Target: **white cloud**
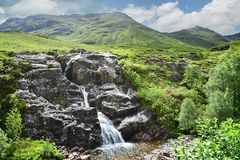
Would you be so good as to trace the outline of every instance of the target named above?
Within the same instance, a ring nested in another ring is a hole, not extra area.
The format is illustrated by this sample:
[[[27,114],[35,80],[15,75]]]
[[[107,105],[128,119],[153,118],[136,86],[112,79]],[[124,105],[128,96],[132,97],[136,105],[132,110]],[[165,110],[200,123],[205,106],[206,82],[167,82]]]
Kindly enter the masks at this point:
[[[55,1],[51,0],[42,0],[37,2],[36,0],[21,0],[20,2],[6,9],[8,14],[12,14],[18,16],[24,16],[39,13],[37,14],[41,14],[46,13],[47,14],[55,12],[57,9],[58,5]]]
[[[5,14],[5,13],[4,9],[0,7],[0,14]]]
[[[190,13],[184,13],[178,6],[178,2],[171,2],[162,4],[158,6],[153,6],[149,8],[142,7],[131,5],[129,5],[122,11],[127,14],[133,18],[140,23],[144,23],[150,27],[157,30],[161,32],[170,32],[192,27],[196,26],[200,26],[209,28],[214,30],[222,34],[232,34],[238,31],[236,29],[240,24],[240,19],[239,12],[240,0],[212,0],[209,4],[205,5],[200,11],[194,11]]]
[[[101,3],[99,3],[94,0],[43,0],[39,1],[35,0],[20,0],[11,6],[1,7],[0,8],[0,15],[2,12],[2,16],[0,18],[0,23],[5,19],[14,17],[24,17],[37,14],[49,14],[53,15],[76,14],[97,13],[102,12],[108,12],[113,10],[109,8],[105,5]]]

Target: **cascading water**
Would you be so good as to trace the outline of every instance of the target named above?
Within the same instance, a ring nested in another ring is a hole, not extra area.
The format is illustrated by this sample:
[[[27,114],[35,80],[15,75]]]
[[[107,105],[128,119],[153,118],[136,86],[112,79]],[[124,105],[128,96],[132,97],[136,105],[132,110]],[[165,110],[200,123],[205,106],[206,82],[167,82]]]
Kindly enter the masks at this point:
[[[81,88],[80,90],[81,90],[84,100],[84,108],[87,108],[85,109],[89,108],[88,97],[88,92],[86,92],[85,88]]]
[[[100,123],[101,129],[101,133],[103,144],[104,145],[106,145],[118,143],[123,143],[125,142],[122,137],[121,133],[115,128],[111,120],[105,115],[101,112],[98,112],[98,118]]]
[[[82,55],[78,54],[72,57],[71,58],[68,62],[67,61],[66,67],[64,71],[64,74],[66,77],[68,69],[70,68],[70,64],[75,62],[77,59],[81,58],[81,56]]]
[[[123,138],[121,134],[115,127],[110,119],[105,115],[101,112],[98,111],[98,118],[100,123],[101,131],[101,135],[103,144],[101,148],[96,149],[100,151],[102,156],[112,156],[122,154],[126,154],[134,152],[135,150],[136,149],[134,144],[130,143],[126,143]],[[88,92],[86,92],[85,88],[82,88],[81,90],[84,100],[84,107],[85,109],[89,108],[88,97]]]

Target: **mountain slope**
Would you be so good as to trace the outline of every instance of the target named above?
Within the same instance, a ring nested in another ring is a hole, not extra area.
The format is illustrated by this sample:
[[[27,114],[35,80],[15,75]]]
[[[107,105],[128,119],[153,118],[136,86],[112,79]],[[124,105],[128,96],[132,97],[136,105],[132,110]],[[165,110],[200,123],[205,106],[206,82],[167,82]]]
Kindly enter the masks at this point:
[[[205,48],[209,48],[229,41],[223,36],[209,29],[197,26],[197,27],[192,28],[179,31],[170,33],[166,33],[165,35],[172,37],[189,44],[194,45],[200,46]]]
[[[67,42],[53,38],[50,38],[46,36],[42,36],[28,33],[16,32],[0,32],[0,50],[3,51],[13,51],[32,50],[44,51],[56,49],[61,50],[65,50],[74,48],[79,47],[81,47],[80,44],[71,42]]]
[[[237,34],[225,36],[224,37],[230,40],[235,40],[240,39],[240,33]]]
[[[194,47],[185,43],[175,39],[167,36],[138,23],[126,15],[122,13],[102,13],[104,14],[72,15],[57,16],[47,15],[38,15],[32,16],[25,18],[16,18],[8,20],[0,26],[0,31],[11,30],[17,30],[21,31],[48,35],[56,37],[61,39],[75,41],[82,43],[89,44],[106,45],[129,46],[154,47],[152,48],[194,48]]]

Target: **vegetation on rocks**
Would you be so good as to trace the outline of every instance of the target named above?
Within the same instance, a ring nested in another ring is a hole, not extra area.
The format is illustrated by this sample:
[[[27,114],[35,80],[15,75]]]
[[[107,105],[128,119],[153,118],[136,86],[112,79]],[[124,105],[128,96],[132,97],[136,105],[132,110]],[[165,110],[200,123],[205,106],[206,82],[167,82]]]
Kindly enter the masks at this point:
[[[62,54],[67,53],[74,48],[83,48],[89,51],[111,52],[119,56],[119,63],[123,68],[125,78],[131,82],[137,92],[137,95],[142,105],[155,111],[159,116],[160,122],[170,131],[176,133],[191,133],[199,138],[193,143],[186,146],[179,145],[176,149],[177,159],[205,159],[210,157],[213,159],[239,159],[239,131],[240,97],[240,67],[239,63],[240,59],[240,40],[227,43],[228,48],[213,50],[206,50],[201,47],[210,47],[218,43],[218,41],[225,42],[224,38],[211,32],[211,34],[201,30],[204,37],[201,45],[196,46],[184,43],[172,38],[161,37],[161,34],[128,20],[132,27],[140,26],[137,31],[130,27],[115,33],[114,27],[116,25],[121,28],[119,21],[122,22],[124,15],[118,15],[111,23],[105,22],[109,14],[102,14],[99,23],[101,27],[100,30],[90,30],[95,24],[93,20],[84,26],[79,25],[73,26],[76,32],[67,35],[58,35],[56,29],[50,30],[41,29],[41,33],[55,36],[67,40],[74,38],[84,44],[76,42],[68,42],[46,36],[20,32],[0,32],[0,127],[0,159],[61,159],[61,155],[57,150],[54,144],[48,141],[40,140],[31,140],[23,137],[24,129],[22,118],[26,105],[15,92],[17,85],[16,80],[24,73],[30,70],[32,65],[28,62],[17,63],[13,61],[15,57],[12,51],[16,52],[24,50],[29,51],[34,50],[50,54]],[[49,102],[63,105],[66,103],[62,97],[52,97],[45,95],[50,98]],[[62,21],[62,17],[51,17],[50,20],[55,21]],[[205,43],[205,39],[213,41],[211,45]],[[47,69],[51,69],[55,66],[49,64]],[[82,29],[86,29],[87,33],[80,33]],[[198,33],[194,30],[190,37]],[[133,43],[127,43],[131,38]],[[108,33],[114,32],[113,36]],[[39,33],[36,31],[30,31],[34,33]],[[105,28],[110,28],[109,32]]]
[[[238,123],[234,123],[232,119],[229,119],[219,124],[215,118],[213,121],[206,119],[198,121],[198,123],[196,127],[197,135],[198,133],[198,138],[191,143],[183,145],[182,146],[181,142],[177,145],[175,149],[176,155],[176,159],[182,160],[183,159],[203,160],[208,159],[232,159],[236,160],[240,158],[240,143],[239,139],[240,133],[240,124]]]

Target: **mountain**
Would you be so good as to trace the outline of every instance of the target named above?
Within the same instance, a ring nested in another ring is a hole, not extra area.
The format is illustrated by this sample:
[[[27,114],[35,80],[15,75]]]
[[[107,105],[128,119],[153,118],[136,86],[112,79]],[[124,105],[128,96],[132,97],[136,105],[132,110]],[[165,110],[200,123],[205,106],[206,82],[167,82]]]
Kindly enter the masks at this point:
[[[193,45],[202,46],[200,47],[208,48],[224,43],[229,41],[225,38],[225,37],[209,29],[198,26],[193,28],[192,28],[170,33],[166,33],[165,35],[166,35],[179,40],[186,43]]]
[[[0,31],[13,30],[35,33],[40,34],[48,35],[62,39],[66,40],[75,41],[82,43],[89,44],[106,45],[129,46],[145,47],[162,48],[194,48],[194,47],[181,41],[175,39],[167,36],[163,34],[138,23],[128,16],[122,13],[103,13],[101,14],[94,14],[80,15],[76,14],[72,15],[60,15],[62,16],[45,15],[41,14],[41,15],[30,16],[25,18],[15,18],[9,19],[4,23],[0,27]]]
[[[240,33],[237,34],[224,36],[226,38],[230,40],[235,40],[240,39]]]

